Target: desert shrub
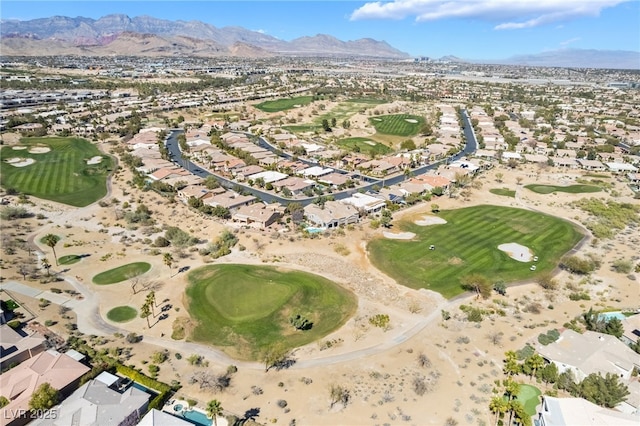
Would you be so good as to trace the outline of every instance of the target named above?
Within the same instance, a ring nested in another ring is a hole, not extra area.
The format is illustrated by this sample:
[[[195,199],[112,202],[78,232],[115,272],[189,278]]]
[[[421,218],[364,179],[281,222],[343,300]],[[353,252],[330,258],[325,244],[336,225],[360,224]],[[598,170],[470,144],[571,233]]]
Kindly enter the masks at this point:
[[[369,318],[369,323],[374,326],[377,327],[382,328],[386,330],[389,328],[390,319],[389,315],[385,314],[377,314]]]

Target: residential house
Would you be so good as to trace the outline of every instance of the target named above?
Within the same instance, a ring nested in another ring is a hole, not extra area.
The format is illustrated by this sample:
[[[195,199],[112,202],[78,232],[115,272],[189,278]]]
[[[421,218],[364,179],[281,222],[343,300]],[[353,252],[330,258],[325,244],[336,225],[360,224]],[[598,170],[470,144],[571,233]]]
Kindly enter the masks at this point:
[[[437,188],[438,187],[442,188],[445,192],[449,190],[451,185],[451,180],[443,176],[435,175],[420,175],[413,178],[412,181],[421,182],[430,186],[433,188]]]
[[[358,210],[354,207],[337,201],[326,201],[323,206],[315,204],[310,204],[304,207],[304,212],[308,221],[316,226],[331,229],[339,226],[358,222],[359,218]]]
[[[132,426],[137,425],[146,411],[150,396],[151,395],[133,386],[129,387],[122,391],[118,389],[119,378],[108,373],[102,373],[97,378],[84,384],[57,407],[57,418],[44,420],[35,424],[39,426],[60,426],[64,425],[83,426],[105,425],[122,426]]]
[[[350,177],[350,175],[333,172],[322,176],[318,178],[318,182],[330,185],[334,187],[338,187],[338,186],[346,184]]]
[[[266,205],[262,203],[254,203],[256,204],[247,205],[240,207],[232,217],[233,221],[243,223],[250,227],[260,229],[265,229],[282,217],[282,207],[278,205]]]
[[[548,345],[539,347],[538,352],[549,362],[556,364],[559,372],[572,371],[577,381],[581,381],[588,375],[592,373],[600,374],[613,373],[625,381],[629,380],[633,371],[634,367],[640,369],[640,356],[619,339],[610,335],[590,331],[586,331],[582,334],[568,329],[563,332],[558,340]]]
[[[576,169],[579,165],[575,158],[565,157],[555,157],[553,158],[552,158],[554,165],[554,166],[572,169]]]
[[[256,197],[249,195],[244,195],[231,191],[225,191],[225,192],[218,194],[213,195],[212,197],[206,198],[203,202],[208,205],[225,207],[231,211],[234,211],[243,206],[248,205],[256,201]]]
[[[238,168],[234,170],[234,177],[239,181],[243,181],[253,177],[252,176],[256,174],[264,171],[264,168],[257,165],[250,165]]]
[[[601,162],[597,160],[578,159],[576,160],[582,169],[596,171],[602,171],[606,170],[606,166]]]
[[[295,176],[277,181],[273,183],[274,188],[279,192],[286,188],[294,195],[298,195],[303,193],[308,190],[313,189],[316,183],[315,181],[311,180],[306,180]]]
[[[157,181],[162,180],[173,177],[184,177],[192,174],[186,170],[185,170],[180,167],[174,167],[167,167],[157,170],[149,175],[148,176],[152,179]]]
[[[354,206],[358,211],[364,211],[368,214],[376,213],[383,209],[386,205],[385,200],[373,196],[368,194],[358,193],[354,193],[352,196],[341,200],[340,202]]]
[[[62,395],[67,396],[75,389],[83,375],[91,369],[66,354],[55,352],[57,351],[49,350],[32,357],[0,375],[0,394],[9,400],[9,404],[0,409],[0,426],[19,426],[27,423],[30,419],[21,417],[16,417],[14,413],[27,413],[29,402],[33,393],[44,383],[48,383],[54,388],[60,391]]]
[[[585,426],[627,426],[638,425],[639,420],[637,416],[602,407],[581,398],[559,398],[547,396],[543,396],[538,415],[536,419],[538,426],[572,426],[576,425]]]
[[[176,416],[160,410],[155,409],[151,409],[142,419],[138,424],[138,426],[193,426],[193,423]]]
[[[16,365],[40,353],[44,350],[44,343],[45,339],[39,335],[34,333],[24,336],[6,324],[0,325],[0,370],[5,370],[11,366]]]

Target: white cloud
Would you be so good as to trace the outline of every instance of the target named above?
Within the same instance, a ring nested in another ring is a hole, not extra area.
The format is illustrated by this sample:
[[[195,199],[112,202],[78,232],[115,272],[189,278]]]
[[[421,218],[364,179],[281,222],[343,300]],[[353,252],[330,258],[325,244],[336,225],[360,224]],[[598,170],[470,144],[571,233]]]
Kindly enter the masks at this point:
[[[559,44],[562,46],[566,46],[570,44],[574,43],[581,40],[581,38],[579,37],[575,37],[561,42]]]
[[[475,19],[499,23],[493,28],[499,30],[529,28],[556,22],[566,21],[587,16],[598,16],[602,10],[631,0],[454,0],[395,0],[390,2],[375,2],[367,3],[353,12],[350,17],[351,20],[378,19],[391,19],[400,20],[414,15],[417,22],[432,21],[442,19]]]

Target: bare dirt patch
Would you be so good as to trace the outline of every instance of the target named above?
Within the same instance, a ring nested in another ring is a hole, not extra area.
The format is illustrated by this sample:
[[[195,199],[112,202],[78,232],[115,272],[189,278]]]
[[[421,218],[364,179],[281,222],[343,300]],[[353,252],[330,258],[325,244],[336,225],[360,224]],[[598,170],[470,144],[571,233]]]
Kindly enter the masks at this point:
[[[512,259],[517,260],[521,262],[530,262],[534,255],[528,247],[515,243],[506,243],[498,246],[498,249],[508,254]]]
[[[450,265],[459,265],[463,263],[463,260],[457,257],[452,257],[446,262]]]

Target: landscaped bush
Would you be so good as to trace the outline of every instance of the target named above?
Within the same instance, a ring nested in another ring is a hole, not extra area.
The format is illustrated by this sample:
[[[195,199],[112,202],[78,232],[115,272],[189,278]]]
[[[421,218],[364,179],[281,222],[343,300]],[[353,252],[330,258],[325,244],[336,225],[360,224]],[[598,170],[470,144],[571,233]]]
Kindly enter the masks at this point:
[[[560,334],[557,329],[552,329],[550,330],[546,332],[548,333],[542,333],[538,335],[538,342],[543,345],[547,345],[557,341],[560,336]]]

